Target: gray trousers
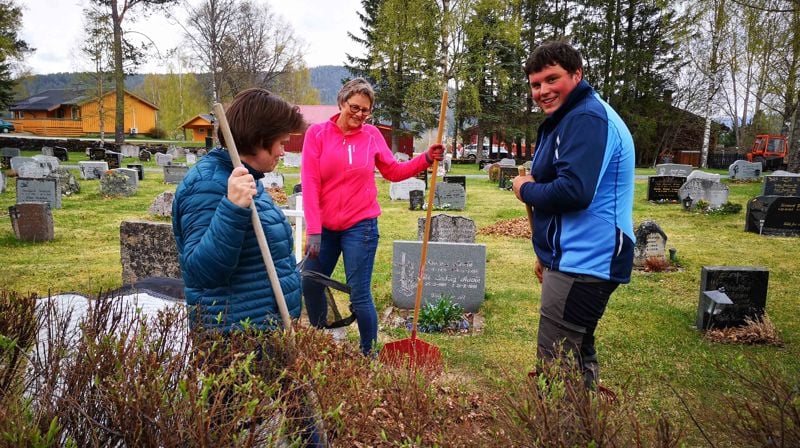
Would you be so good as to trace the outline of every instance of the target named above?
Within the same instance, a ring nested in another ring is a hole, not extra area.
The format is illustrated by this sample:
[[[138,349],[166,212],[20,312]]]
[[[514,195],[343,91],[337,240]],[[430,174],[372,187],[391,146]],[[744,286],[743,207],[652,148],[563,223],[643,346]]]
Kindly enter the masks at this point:
[[[592,387],[599,377],[599,364],[595,347],[594,333],[600,319],[603,315],[610,296],[619,284],[587,275],[569,274],[544,268],[543,275],[539,330],[538,328],[537,354],[540,359],[551,361],[572,354],[576,366],[581,369],[587,387]]]

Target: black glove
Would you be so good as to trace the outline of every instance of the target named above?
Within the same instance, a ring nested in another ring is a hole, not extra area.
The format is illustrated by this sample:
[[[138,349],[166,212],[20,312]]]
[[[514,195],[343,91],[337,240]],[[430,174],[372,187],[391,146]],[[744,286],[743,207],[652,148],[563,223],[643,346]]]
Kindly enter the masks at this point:
[[[311,234],[307,236],[305,250],[306,255],[310,258],[316,258],[319,254],[321,242],[321,234]]]

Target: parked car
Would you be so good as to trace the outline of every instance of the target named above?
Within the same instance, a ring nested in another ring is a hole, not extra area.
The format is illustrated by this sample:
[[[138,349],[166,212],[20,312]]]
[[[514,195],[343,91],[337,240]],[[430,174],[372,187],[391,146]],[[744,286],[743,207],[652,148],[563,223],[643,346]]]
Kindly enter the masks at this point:
[[[14,126],[13,123],[0,119],[0,132],[5,133],[16,131]]]
[[[469,144],[464,147],[464,157],[470,160],[475,160],[477,157],[477,144]],[[505,147],[497,147],[496,145],[492,147],[492,155],[496,157],[499,155],[499,158],[505,158],[510,157]],[[490,157],[489,152],[489,146],[483,144],[482,159],[486,159]]]

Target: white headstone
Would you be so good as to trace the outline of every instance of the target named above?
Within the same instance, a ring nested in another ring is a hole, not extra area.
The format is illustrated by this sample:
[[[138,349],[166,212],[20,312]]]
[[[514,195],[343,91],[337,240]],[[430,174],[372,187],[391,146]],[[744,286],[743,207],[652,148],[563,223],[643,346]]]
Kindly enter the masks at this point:
[[[100,179],[104,172],[108,170],[108,163],[104,161],[79,161],[78,163],[82,179]]]
[[[186,161],[187,165],[192,165],[196,163],[197,162],[197,158],[196,154],[191,153],[187,153],[186,156]]]
[[[294,152],[286,152],[283,157],[283,163],[285,167],[301,167],[302,154]]]
[[[16,170],[18,177],[31,178],[44,178],[48,176],[53,170],[51,169],[50,165],[44,162],[35,161],[27,163],[20,166]]]
[[[665,163],[656,165],[656,175],[675,176],[684,177],[689,175],[694,169],[692,165],[684,164]]]
[[[501,159],[498,163],[501,167],[512,167],[516,166],[516,163],[514,159],[510,158],[503,158],[505,159]]]
[[[280,188],[284,188],[284,179],[283,174],[275,172],[267,172],[269,173],[264,173],[264,177],[260,181],[266,189],[277,187]]]
[[[32,157],[16,156],[10,159],[10,168],[16,172],[22,165],[36,161]]]
[[[687,177],[687,182],[693,179],[704,179],[719,182],[721,178],[719,174],[714,173],[710,173],[699,170],[693,170]]]
[[[119,168],[112,171],[114,171],[128,176],[128,185],[135,189],[138,189],[138,176],[139,172],[135,169],[125,168]]]
[[[400,152],[395,152],[394,155],[395,160],[399,162],[404,162],[410,160],[408,155],[406,153]]]
[[[122,153],[124,157],[134,158],[138,159],[140,152],[139,146],[127,144],[124,144],[119,147],[120,152]]]
[[[754,179],[758,179],[762,173],[762,167],[761,163],[755,162],[749,162],[745,160],[737,160],[729,166],[728,173],[730,179],[737,179],[741,180]]]
[[[409,200],[409,192],[413,190],[425,190],[425,183],[423,180],[415,178],[411,178],[398,182],[391,182],[389,189],[389,195],[391,200]]]
[[[32,158],[39,162],[45,163],[49,166],[51,171],[55,171],[60,165],[59,159],[57,157],[45,155],[37,155]]]
[[[174,157],[173,155],[169,154],[156,153],[155,156],[157,165],[162,166],[167,166],[173,163]]]

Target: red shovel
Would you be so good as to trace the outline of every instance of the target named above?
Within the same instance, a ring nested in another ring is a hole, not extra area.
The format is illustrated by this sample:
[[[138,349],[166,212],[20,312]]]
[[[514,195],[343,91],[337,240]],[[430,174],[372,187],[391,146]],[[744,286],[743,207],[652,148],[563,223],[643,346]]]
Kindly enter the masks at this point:
[[[432,167],[433,174],[431,178],[427,203],[426,217],[421,254],[418,282],[417,287],[411,337],[386,344],[380,352],[380,358],[382,362],[399,367],[405,365],[412,368],[420,367],[425,370],[437,371],[441,369],[441,355],[438,347],[417,338],[417,326],[422,297],[424,273],[426,261],[433,203],[438,165],[438,161],[434,159]],[[443,136],[448,94],[446,87],[442,93],[442,97],[436,143],[441,144]]]

